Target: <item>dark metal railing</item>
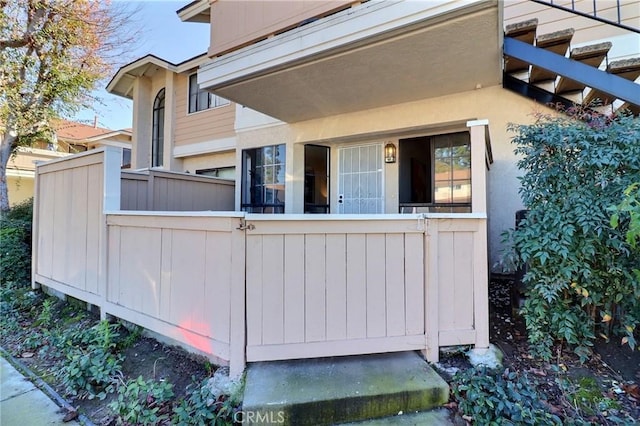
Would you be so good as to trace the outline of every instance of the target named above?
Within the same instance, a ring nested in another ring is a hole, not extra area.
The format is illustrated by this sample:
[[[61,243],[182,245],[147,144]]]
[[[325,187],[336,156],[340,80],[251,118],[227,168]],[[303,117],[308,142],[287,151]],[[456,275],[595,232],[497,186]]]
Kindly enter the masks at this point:
[[[571,0],[571,6],[558,4],[552,0],[531,0],[533,2],[549,6],[584,17],[596,20],[597,21],[615,26],[633,32],[640,33],[640,28],[627,25],[622,23],[621,10],[621,0],[615,0],[617,15],[617,20],[608,19],[598,15],[597,0],[592,0],[593,9],[587,12],[576,9],[575,0]],[[603,0],[607,3],[611,3],[611,0]],[[602,5],[603,1],[600,2]]]

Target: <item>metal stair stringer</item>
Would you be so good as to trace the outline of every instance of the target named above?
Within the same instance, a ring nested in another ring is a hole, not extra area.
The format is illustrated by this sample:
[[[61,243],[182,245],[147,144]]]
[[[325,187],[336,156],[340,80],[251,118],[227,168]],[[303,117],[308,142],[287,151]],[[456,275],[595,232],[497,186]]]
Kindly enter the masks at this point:
[[[504,55],[522,61],[564,77],[574,80],[608,95],[613,99],[619,99],[640,107],[640,85],[634,82],[591,66],[567,58],[563,56],[544,49],[536,47],[511,37],[504,36]]]

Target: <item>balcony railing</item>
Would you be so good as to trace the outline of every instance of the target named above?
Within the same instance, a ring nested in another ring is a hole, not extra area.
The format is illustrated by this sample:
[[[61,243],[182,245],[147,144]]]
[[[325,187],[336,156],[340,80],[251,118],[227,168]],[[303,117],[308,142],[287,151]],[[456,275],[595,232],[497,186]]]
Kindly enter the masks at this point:
[[[561,5],[558,1],[550,0],[530,0],[534,2],[553,7],[562,10],[573,13],[577,15],[615,26],[633,32],[640,33],[640,28],[621,23],[623,22],[622,12],[622,5],[620,0],[615,0],[616,15],[616,19],[614,20],[601,16],[600,13],[603,9],[600,5],[607,3],[607,5],[612,4],[611,0],[600,1],[592,0],[592,7],[588,10],[583,10],[576,7],[576,1],[572,0],[570,5]]]

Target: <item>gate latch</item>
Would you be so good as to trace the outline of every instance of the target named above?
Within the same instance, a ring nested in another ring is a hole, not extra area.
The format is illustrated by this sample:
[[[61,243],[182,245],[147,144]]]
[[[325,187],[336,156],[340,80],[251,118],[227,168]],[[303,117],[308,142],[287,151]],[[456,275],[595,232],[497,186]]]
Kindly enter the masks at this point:
[[[240,224],[238,228],[235,229],[239,230],[243,230],[241,231],[248,230],[253,230],[255,229],[255,225],[246,223],[246,220],[242,219],[240,220]]]

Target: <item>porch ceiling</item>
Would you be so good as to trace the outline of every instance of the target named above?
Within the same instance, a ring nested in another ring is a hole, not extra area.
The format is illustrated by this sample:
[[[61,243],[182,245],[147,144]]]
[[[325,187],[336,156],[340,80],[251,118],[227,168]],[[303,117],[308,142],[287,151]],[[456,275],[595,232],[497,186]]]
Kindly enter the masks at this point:
[[[203,67],[199,80],[204,87],[221,96],[286,122],[295,122],[451,94],[499,84],[501,76],[501,41],[499,21],[499,7],[496,2],[487,1],[448,10],[444,13],[340,45],[336,43],[331,49],[316,49],[314,54],[300,54],[289,62],[273,64],[279,45],[276,38],[286,36],[286,33],[231,54],[217,58]],[[302,31],[297,36],[303,45],[305,35]],[[252,55],[256,58],[251,66],[245,66]],[[266,58],[262,63],[266,66],[254,65],[261,58]]]

